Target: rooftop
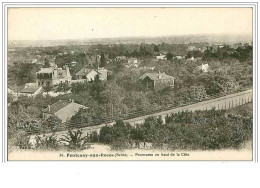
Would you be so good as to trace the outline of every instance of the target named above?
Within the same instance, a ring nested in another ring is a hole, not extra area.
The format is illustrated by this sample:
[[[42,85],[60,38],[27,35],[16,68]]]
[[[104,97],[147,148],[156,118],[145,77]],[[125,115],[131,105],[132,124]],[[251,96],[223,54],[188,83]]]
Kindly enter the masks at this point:
[[[103,73],[101,72],[105,73],[103,72],[108,72],[108,70],[103,68],[99,68],[94,70],[98,72],[99,73]]]
[[[20,93],[24,93],[33,94],[41,87],[26,87],[20,91]]]
[[[93,70],[95,70],[97,73],[101,74],[108,71],[107,69],[102,68],[94,69],[90,69],[86,67],[83,68],[75,75],[80,76],[85,76],[90,72]]]
[[[73,102],[75,101],[69,102],[71,101],[60,100],[55,103],[44,109],[43,112],[51,114],[53,114],[57,112],[63,108],[67,107],[69,104],[69,110],[73,110],[77,109],[77,110],[81,108],[88,108],[84,106],[76,103]]]
[[[164,73],[146,73],[139,78],[139,79],[143,80],[144,78],[148,77],[152,80],[157,80],[172,79],[176,79],[172,76],[168,75]]]
[[[60,68],[57,70],[58,79],[59,78],[63,78],[70,77],[70,74],[67,75],[67,74],[66,70],[64,70]]]
[[[76,76],[85,76],[93,69],[86,68],[88,67],[83,67],[77,74],[76,72]]]
[[[50,113],[54,113],[58,111],[63,108],[69,104],[70,104],[70,102],[61,100],[51,105],[42,111],[45,112]],[[50,106],[50,110],[49,108]]]
[[[41,68],[41,70],[36,73],[52,73],[53,71],[53,69],[51,68]]]

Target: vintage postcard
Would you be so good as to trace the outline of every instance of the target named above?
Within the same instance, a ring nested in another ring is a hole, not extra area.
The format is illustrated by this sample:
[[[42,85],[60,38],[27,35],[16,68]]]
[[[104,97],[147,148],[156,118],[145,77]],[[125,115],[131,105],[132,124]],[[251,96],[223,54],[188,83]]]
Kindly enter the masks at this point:
[[[150,7],[140,6],[132,7],[122,6],[92,7],[88,6],[56,7],[51,5],[47,7],[36,6],[24,7],[14,5],[6,7],[7,53],[5,64],[7,68],[6,93],[6,121],[7,161],[38,160],[160,160],[180,161],[201,160],[227,161],[231,160],[244,161],[253,161],[255,157],[254,146],[254,87],[255,44],[254,9],[253,5],[218,7],[166,6]]]

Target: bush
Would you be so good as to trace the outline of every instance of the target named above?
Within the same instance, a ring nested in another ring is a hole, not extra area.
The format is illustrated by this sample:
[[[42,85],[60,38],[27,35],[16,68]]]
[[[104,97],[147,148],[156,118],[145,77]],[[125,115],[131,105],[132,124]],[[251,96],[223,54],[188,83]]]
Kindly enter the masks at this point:
[[[99,136],[96,131],[92,132],[91,132],[89,136],[90,143],[91,141],[92,143],[95,142],[99,142]]]
[[[53,134],[49,136],[44,136],[46,135],[41,136],[37,135],[35,138],[36,143],[35,146],[36,149],[45,150],[56,150],[61,148],[61,147],[58,140],[57,141],[57,136],[56,138],[55,133],[53,133]]]
[[[247,117],[239,116],[228,114],[223,110],[213,110],[215,109],[207,111],[199,111],[194,113],[190,113],[188,118],[183,118],[185,113],[181,113],[172,115],[172,117],[168,118],[168,122],[167,126],[170,132],[170,137],[167,143],[169,148],[174,149],[197,150],[195,149],[204,150],[227,149],[238,149],[247,141],[252,139],[253,125],[252,121],[252,117]]]
[[[30,142],[30,138],[28,135],[27,137],[25,133],[19,133],[16,135],[15,146],[17,146],[21,149],[30,149],[32,148],[32,144]]]
[[[112,150],[119,150],[130,149],[131,147],[131,146],[127,140],[127,139],[121,137],[117,139],[112,141],[110,144],[111,151]]]
[[[75,131],[69,130],[67,134],[68,135],[63,135],[63,138],[60,139],[61,142],[64,142],[66,147],[70,150],[80,150],[89,149],[91,145],[90,144],[88,140],[87,136],[82,137],[83,131],[78,129],[79,130]]]

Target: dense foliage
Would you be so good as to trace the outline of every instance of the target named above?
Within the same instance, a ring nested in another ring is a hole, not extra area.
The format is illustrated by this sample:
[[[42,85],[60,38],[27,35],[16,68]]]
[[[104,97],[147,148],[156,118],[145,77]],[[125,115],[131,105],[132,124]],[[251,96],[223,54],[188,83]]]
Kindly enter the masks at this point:
[[[103,44],[71,46],[62,46],[34,48],[17,48],[15,52],[11,52],[8,56],[8,87],[18,93],[26,83],[35,82],[35,74],[41,67],[48,67],[54,63],[60,67],[69,64],[71,74],[74,79],[77,72],[84,66],[91,68],[103,67],[108,69],[108,81],[102,81],[97,77],[94,81],[81,83],[65,84],[59,84],[53,88],[45,87],[43,88],[47,95],[40,94],[33,98],[22,96],[16,97],[8,94],[8,137],[15,142],[16,135],[30,131],[40,130],[42,132],[55,131],[56,127],[89,126],[110,121],[130,118],[191,102],[197,102],[208,99],[215,95],[220,95],[244,90],[253,86],[252,46],[239,44],[237,48],[226,45],[216,48],[203,43],[191,44],[143,44],[113,44],[109,45]],[[83,109],[73,116],[69,122],[62,124],[57,118],[43,119],[41,111],[59,100],[72,100],[87,107],[87,109]],[[148,72],[160,72],[176,77],[174,88],[168,87],[158,90],[146,90],[137,78]],[[178,130],[182,131],[182,127],[189,126],[187,122],[183,122],[186,126],[180,126],[172,116],[172,121],[165,126],[154,123],[150,127],[152,131],[158,125],[163,132],[158,132],[153,139],[154,145],[159,147],[167,142],[161,139],[160,134],[168,135],[172,123],[172,130]],[[152,138],[150,132],[142,133],[143,129],[137,129],[130,131],[130,135],[123,135],[131,147],[143,145]],[[116,56],[136,57],[139,62],[138,67],[127,67],[127,60],[115,60]],[[118,144],[123,143],[120,135],[113,139],[108,136],[99,139],[103,142],[108,141],[114,144],[114,148],[121,148]],[[209,72],[204,72],[196,68],[203,63],[209,65]],[[65,92],[65,94],[55,97],[51,97],[47,94],[52,91],[59,93]],[[165,54],[167,59],[159,60],[154,57],[161,54]],[[212,126],[221,124],[221,118],[211,122]],[[30,63],[36,58],[38,63],[43,62],[43,65]],[[195,46],[196,49],[188,50],[189,45]],[[166,144],[174,148],[174,144],[170,145],[170,139]],[[223,147],[220,142],[215,148]],[[71,65],[72,61],[76,61],[76,65]],[[26,145],[27,140],[20,142]],[[194,133],[200,129],[194,128]],[[206,47],[206,50],[197,50]],[[224,124],[224,130],[228,125]],[[204,146],[209,149],[212,146]],[[235,131],[233,127],[229,130]],[[202,127],[207,125],[202,123]],[[205,135],[199,135],[204,138]],[[181,56],[180,60],[177,56]]]
[[[237,115],[225,110],[217,110],[213,109],[208,111],[182,112],[174,114],[166,118],[166,124],[164,124],[160,118],[151,117],[147,118],[143,124],[133,127],[128,124],[121,121],[118,121],[111,127],[106,126],[101,128],[99,137],[99,141],[110,145],[112,149],[127,149],[135,147],[139,148],[141,143],[144,148],[146,148],[147,143],[151,144],[153,148],[161,149],[182,150],[208,150],[240,148],[245,142],[252,140],[253,124],[253,120],[251,114],[243,115]]]

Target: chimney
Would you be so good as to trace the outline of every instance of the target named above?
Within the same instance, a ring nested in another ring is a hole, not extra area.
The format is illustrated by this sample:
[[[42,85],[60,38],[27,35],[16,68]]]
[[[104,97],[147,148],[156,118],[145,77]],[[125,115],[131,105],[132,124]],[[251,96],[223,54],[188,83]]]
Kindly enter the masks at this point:
[[[48,105],[48,111],[50,111],[50,105]]]

